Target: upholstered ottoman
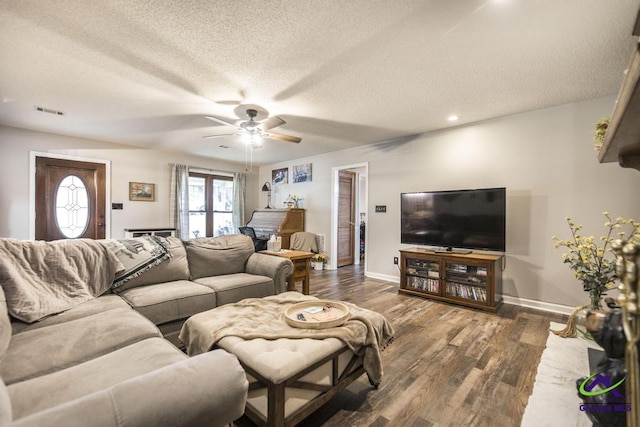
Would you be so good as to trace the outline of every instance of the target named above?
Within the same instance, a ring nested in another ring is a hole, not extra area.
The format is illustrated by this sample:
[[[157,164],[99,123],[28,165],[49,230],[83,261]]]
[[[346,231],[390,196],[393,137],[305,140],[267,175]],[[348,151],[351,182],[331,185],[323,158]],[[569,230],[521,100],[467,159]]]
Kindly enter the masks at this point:
[[[279,426],[296,425],[364,373],[368,375],[370,381],[376,388],[382,377],[380,350],[392,340],[393,330],[384,317],[377,313],[349,304],[351,318],[341,327],[316,330],[290,327],[284,320],[284,311],[294,303],[318,299],[295,292],[287,292],[279,295],[258,299],[247,299],[189,317],[179,336],[191,356],[214,348],[221,348],[235,355],[245,370],[250,384],[245,414],[258,425]]]

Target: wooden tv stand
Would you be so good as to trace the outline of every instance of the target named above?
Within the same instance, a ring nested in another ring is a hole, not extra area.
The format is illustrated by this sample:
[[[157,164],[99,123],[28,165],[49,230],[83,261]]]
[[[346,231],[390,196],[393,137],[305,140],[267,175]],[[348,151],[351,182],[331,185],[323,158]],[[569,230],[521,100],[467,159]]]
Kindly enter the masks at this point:
[[[436,252],[429,250],[416,248],[401,251],[400,273],[400,286],[399,293],[417,296],[475,308],[495,313],[502,304],[502,261],[505,255],[479,254],[467,254]]]

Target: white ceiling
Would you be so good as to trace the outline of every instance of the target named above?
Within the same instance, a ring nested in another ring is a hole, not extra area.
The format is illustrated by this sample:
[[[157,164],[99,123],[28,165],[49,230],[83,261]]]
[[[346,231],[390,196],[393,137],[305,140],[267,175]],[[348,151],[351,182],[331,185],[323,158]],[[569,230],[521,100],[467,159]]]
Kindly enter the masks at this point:
[[[204,135],[233,132],[232,128],[202,118],[209,114],[235,121],[243,118],[247,105],[259,106],[259,119],[277,115],[288,122],[273,131],[303,138],[300,145],[271,140],[253,154],[254,163],[267,164],[386,140],[406,140],[425,132],[531,110],[617,93],[634,43],[631,33],[640,5],[640,0],[281,0],[277,1],[197,0],[166,1],[113,0],[1,0],[0,9],[0,124],[156,149],[176,150],[244,163],[246,154],[238,136],[203,140]],[[63,117],[36,111],[34,105],[65,112]],[[455,124],[446,120],[452,113],[461,117]]]

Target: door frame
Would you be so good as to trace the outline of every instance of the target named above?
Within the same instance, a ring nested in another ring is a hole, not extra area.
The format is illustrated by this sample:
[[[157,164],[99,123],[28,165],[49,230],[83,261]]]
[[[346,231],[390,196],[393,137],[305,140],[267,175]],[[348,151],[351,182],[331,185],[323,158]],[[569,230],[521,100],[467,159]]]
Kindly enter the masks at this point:
[[[36,157],[42,157],[58,159],[75,161],[96,163],[105,165],[105,217],[106,221],[105,236],[107,239],[111,238],[111,169],[110,171],[111,161],[99,159],[76,156],[54,153],[29,151],[29,239],[35,240],[35,224],[36,216],[35,201],[36,197],[35,193],[36,181]]]
[[[331,191],[331,244],[329,258],[329,269],[337,269],[337,260],[338,246],[337,241],[339,190],[339,171],[364,168],[367,178],[367,184],[364,197],[365,201],[364,211],[368,220],[368,196],[370,186],[368,182],[368,162],[361,162],[332,168]],[[360,198],[360,174],[356,172],[356,191],[354,195],[356,213],[355,224],[359,227],[359,221],[358,212],[360,212],[361,207],[359,202]],[[359,228],[358,233],[354,233],[354,245],[358,250],[354,252],[354,264],[359,263],[359,239],[356,237],[359,236]],[[365,232],[365,254],[367,254],[369,241],[368,236],[370,227],[366,227]],[[364,271],[366,276],[368,269],[368,257],[365,255]]]

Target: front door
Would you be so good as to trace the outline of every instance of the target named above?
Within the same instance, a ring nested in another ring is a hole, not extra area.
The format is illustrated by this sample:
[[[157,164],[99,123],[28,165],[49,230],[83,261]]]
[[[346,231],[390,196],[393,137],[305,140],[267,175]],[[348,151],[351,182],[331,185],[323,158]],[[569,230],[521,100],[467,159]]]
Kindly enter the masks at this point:
[[[355,216],[355,181],[356,173],[348,171],[339,171],[338,219],[337,242],[337,266],[340,267],[354,264],[354,258]]]
[[[101,239],[105,238],[106,219],[105,214],[106,192],[106,165],[98,163],[68,160],[44,157],[36,157],[35,215],[35,239],[48,241],[69,238],[82,238]]]

